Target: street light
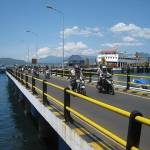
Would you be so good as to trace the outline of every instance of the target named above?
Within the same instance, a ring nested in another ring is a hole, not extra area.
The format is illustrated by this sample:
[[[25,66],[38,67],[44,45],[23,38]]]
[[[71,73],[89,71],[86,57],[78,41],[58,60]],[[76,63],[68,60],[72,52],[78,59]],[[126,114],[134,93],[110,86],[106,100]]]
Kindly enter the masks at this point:
[[[32,33],[36,38],[36,57],[38,60],[38,53],[37,55],[38,49],[38,34],[29,30],[26,30],[27,33]]]
[[[62,63],[62,69],[64,69],[64,13],[61,11],[51,6],[46,6],[46,8],[53,10],[59,13],[62,17],[62,56],[63,54]]]

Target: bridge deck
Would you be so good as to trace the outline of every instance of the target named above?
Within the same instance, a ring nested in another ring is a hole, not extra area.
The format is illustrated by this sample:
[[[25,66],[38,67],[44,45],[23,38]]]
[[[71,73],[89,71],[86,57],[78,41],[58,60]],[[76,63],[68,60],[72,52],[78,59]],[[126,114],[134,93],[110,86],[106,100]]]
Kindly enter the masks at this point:
[[[86,116],[107,129],[108,129],[117,135],[125,140],[126,140],[128,124],[128,118],[125,118],[114,113],[99,107],[91,104],[85,101],[78,98],[72,97],[71,98],[71,107],[78,111],[82,114]],[[150,104],[150,99],[138,96],[134,96],[126,94],[120,93],[116,93],[116,95],[112,96],[113,95],[102,94],[98,93],[95,87],[91,86],[87,86],[86,88],[87,92],[87,95],[98,100],[118,107],[128,111],[138,110],[143,113],[143,115],[149,118],[150,118],[150,110],[149,112]],[[140,149],[147,150],[149,150],[150,145],[149,141],[150,137],[150,131],[148,127],[146,126],[142,126],[142,132]],[[62,91],[59,91],[54,88],[50,87],[48,89],[48,93],[63,102],[63,95]],[[69,86],[69,81],[65,80],[66,79],[51,78],[49,81],[52,83],[65,87]],[[103,140],[107,140],[106,139],[103,135],[92,129],[88,126],[88,129],[96,136]],[[40,88],[42,88],[42,84],[40,82],[36,82],[36,86]],[[117,145],[113,143],[108,140],[107,141],[113,147]],[[81,123],[78,119],[74,118],[77,121]],[[118,149],[117,146],[116,149]]]

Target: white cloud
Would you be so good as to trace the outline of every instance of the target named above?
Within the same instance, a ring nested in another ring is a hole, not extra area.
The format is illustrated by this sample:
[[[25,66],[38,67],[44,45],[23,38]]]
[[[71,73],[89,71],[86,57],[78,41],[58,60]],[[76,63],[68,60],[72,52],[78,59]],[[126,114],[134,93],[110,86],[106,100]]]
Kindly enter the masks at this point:
[[[150,39],[150,28],[143,28],[145,29],[141,29],[141,30],[137,32],[133,32],[132,35],[132,36],[137,37],[148,39]]]
[[[133,42],[138,41],[134,38],[129,36],[126,36],[122,38],[122,41],[125,42]]]
[[[94,49],[89,49],[87,45],[84,43],[80,41],[78,42],[69,42],[65,43],[64,48],[65,57],[68,56],[75,54],[80,55],[92,55],[97,54],[97,51],[93,50]],[[56,48],[50,49],[52,48],[45,47],[38,49],[37,55],[38,53],[38,58],[44,58],[48,56],[62,56],[62,45],[60,42],[60,46]]]
[[[50,52],[49,48],[47,47],[42,48],[38,49],[37,54],[39,59],[40,58],[44,58],[48,56],[49,56]]]
[[[92,56],[97,55],[99,51],[97,50],[90,49],[86,49],[81,51],[81,55]]]
[[[75,50],[77,51],[82,49],[86,49],[87,47],[87,45],[80,41],[81,42],[74,43],[76,42],[68,42],[66,43],[64,48],[65,48],[66,51],[70,51]]]
[[[144,43],[137,42],[133,43],[129,42],[116,42],[114,43],[106,43],[102,44],[102,46],[107,47],[114,47],[127,46],[142,46],[143,44]]]
[[[73,26],[72,28],[66,28],[64,31],[65,38],[66,37],[73,36],[74,35],[78,35],[86,37],[92,36],[93,35],[98,36],[102,36],[102,34],[99,28],[97,27],[92,28],[90,27],[86,27],[82,29],[81,28],[77,26]],[[62,35],[62,32],[61,33]]]
[[[41,58],[45,58],[49,56],[62,56],[62,49],[56,48],[50,49],[52,48],[47,47],[43,47],[43,48],[38,49],[37,55],[39,59]],[[33,56],[34,57],[36,57],[35,53]]]
[[[138,37],[148,39],[150,39],[150,28],[144,28],[137,26],[134,24],[127,24],[123,23],[119,23],[115,25],[110,28],[110,31],[114,32],[118,32],[122,33],[120,32],[125,32],[129,34],[134,37]]]
[[[91,55],[95,55],[99,52],[98,51],[88,48],[88,46],[84,43],[80,41],[81,42],[75,42],[77,43],[73,42],[69,42],[65,44],[65,56],[69,56],[74,54],[81,55],[88,55],[86,56]]]
[[[137,26],[133,24],[130,24],[128,25],[124,23],[119,23],[110,28],[111,31],[114,32],[131,32],[135,31],[140,30],[140,27]]]
[[[84,43],[80,41],[81,42],[69,42],[65,43],[64,50],[65,48],[65,56],[69,56],[75,54],[79,54],[79,55],[84,51],[88,49],[88,46]],[[62,51],[62,46],[61,46],[57,48],[59,51]]]

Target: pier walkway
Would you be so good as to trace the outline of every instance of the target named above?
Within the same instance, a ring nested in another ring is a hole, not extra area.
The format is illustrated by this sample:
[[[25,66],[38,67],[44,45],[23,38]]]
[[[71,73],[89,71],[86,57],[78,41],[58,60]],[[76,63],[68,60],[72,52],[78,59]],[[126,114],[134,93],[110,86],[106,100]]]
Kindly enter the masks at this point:
[[[69,82],[65,79],[52,78],[46,81],[46,80],[35,78],[29,75],[24,74],[10,70],[7,73],[8,76],[35,107],[50,124],[54,129],[64,140],[70,147],[72,149],[126,149],[138,150],[139,148],[145,150],[149,150],[150,145],[149,141],[150,137],[150,118],[150,110],[149,112],[150,104],[150,99],[139,96],[135,96],[123,93],[117,93],[113,95],[102,94],[98,93],[94,86],[90,85],[86,88],[87,92],[87,96],[82,95],[74,92],[68,89]],[[53,106],[62,113],[61,122],[58,114],[54,116],[52,111],[52,106]],[[72,127],[76,124],[78,128]],[[56,118],[56,122],[54,121]]]

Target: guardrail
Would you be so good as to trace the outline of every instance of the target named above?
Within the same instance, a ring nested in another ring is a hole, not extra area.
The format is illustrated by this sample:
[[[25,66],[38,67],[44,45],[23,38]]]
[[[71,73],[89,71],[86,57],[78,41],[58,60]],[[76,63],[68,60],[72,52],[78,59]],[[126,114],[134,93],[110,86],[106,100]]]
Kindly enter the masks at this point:
[[[125,85],[127,90],[131,89],[130,88],[130,87],[134,87],[131,85],[137,86],[142,88],[146,87],[149,88],[150,86],[150,84],[145,84],[132,82],[132,79],[135,78],[140,78],[149,79],[150,81],[150,77],[149,76],[145,76],[133,75],[130,74],[131,72],[130,68],[128,68],[126,74],[113,74],[113,77],[124,77],[124,80],[114,80],[114,83],[117,83]],[[95,80],[98,80],[98,74],[96,72],[88,70],[83,70],[83,74],[85,77],[86,78],[87,78],[89,83],[92,82],[93,78],[95,78]],[[65,76],[69,77],[70,76],[69,71],[70,70],[64,70],[64,71],[61,69],[54,69],[56,70],[51,70],[51,74],[55,74],[55,76],[56,76],[60,75],[61,77]]]
[[[111,105],[104,103],[92,98],[82,95],[71,90],[67,87],[65,88],[55,84],[51,83],[46,80],[43,80],[17,71],[9,70],[7,71],[27,88],[29,88],[32,90],[33,94],[37,94],[38,93],[42,95],[43,103],[44,105],[48,105],[48,102],[51,101],[62,108],[63,108],[64,112],[64,117],[66,122],[72,122],[73,120],[71,116],[71,113],[75,116],[83,121],[88,124],[88,125],[101,132],[124,147],[128,150],[139,150],[139,146],[141,133],[141,128],[143,124],[149,126],[150,126],[150,119],[143,117],[142,113],[138,111],[134,111],[130,112],[127,111]],[[72,95],[90,103],[94,105],[96,105],[109,111],[114,112],[120,115],[129,119],[128,131],[127,135],[127,139],[126,141],[116,135],[103,127],[92,120],[83,115],[79,112],[72,108],[70,104],[71,99],[71,95]],[[55,88],[58,90],[62,91],[64,94],[64,103],[60,101],[54,97],[48,94],[48,86]],[[39,88],[35,86],[35,81],[40,82],[43,84],[42,89],[39,89]],[[32,82],[30,84],[29,79],[29,77]]]

